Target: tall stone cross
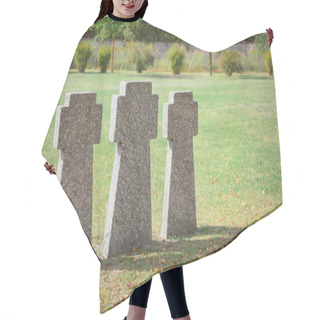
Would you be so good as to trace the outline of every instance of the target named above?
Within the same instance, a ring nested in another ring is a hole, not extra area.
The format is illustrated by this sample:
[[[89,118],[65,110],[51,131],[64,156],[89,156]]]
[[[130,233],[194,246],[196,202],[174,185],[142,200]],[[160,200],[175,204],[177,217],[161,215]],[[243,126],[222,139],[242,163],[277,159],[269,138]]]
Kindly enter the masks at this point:
[[[54,147],[60,150],[59,160],[57,170],[57,176],[63,188],[73,205],[79,217],[83,230],[91,242],[92,234],[92,197],[93,175],[93,144],[100,143],[101,134],[102,112],[102,104],[96,104],[96,92],[81,92],[79,93],[66,93],[65,100],[65,105],[57,107],[55,124],[54,141]]]
[[[105,258],[110,258],[122,254],[132,252],[133,246],[140,248],[152,242],[151,199],[150,149],[150,139],[157,138],[158,112],[158,95],[152,93],[152,82],[129,82],[121,81],[120,86],[120,94],[112,96],[110,123],[109,140],[116,143],[116,147],[113,168],[108,204],[106,222],[102,250]]]
[[[197,226],[196,221],[196,208],[195,185],[193,149],[193,136],[198,135],[198,105],[197,101],[193,101],[193,94],[191,91],[169,92],[169,103],[164,103],[163,110],[163,138],[168,139],[165,182],[164,191],[161,237],[167,239],[169,235],[178,236],[186,236],[196,230]]]

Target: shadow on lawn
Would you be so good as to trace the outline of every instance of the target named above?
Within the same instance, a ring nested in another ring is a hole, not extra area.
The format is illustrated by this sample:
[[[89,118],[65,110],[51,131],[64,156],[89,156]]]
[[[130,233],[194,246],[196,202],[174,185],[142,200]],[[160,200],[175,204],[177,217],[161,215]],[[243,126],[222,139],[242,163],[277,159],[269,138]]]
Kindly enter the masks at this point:
[[[274,78],[275,77],[267,75],[263,76],[259,76],[252,74],[253,75],[249,74],[243,74],[241,75],[240,75],[236,78],[233,80],[245,80],[243,79],[248,80],[272,80],[273,82]]]
[[[135,253],[124,254],[113,258],[101,260],[101,269],[114,270],[132,270],[132,265],[135,264],[134,269],[142,271],[148,266],[154,265],[154,261],[158,261],[158,256],[167,261],[173,261],[182,260],[181,256],[183,252],[185,261],[195,261],[194,254],[197,253],[198,259],[205,256],[220,250],[235,239],[245,228],[237,228],[222,226],[205,226],[203,227],[197,228],[196,232],[187,238],[185,237],[175,238],[171,237],[167,240],[153,240],[151,244],[141,249],[137,249]],[[200,236],[209,236],[204,240],[192,239]],[[207,251],[203,249],[211,246],[213,250]],[[199,250],[203,251],[199,255]]]
[[[194,79],[198,77],[196,75],[188,74],[180,74],[176,75],[172,74],[146,74],[142,73],[142,74],[131,75],[127,75],[128,78],[132,77],[134,78],[138,76],[147,78],[151,78],[168,79]]]

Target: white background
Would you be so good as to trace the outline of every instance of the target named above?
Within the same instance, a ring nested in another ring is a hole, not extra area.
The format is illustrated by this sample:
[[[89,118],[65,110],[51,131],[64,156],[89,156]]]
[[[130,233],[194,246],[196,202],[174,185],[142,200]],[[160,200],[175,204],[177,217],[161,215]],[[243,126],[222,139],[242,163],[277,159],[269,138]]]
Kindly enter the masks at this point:
[[[283,191],[283,205],[270,215],[247,229],[229,245],[217,253],[183,267],[187,302],[192,320],[214,319],[225,320],[241,319],[252,320],[320,319],[319,303],[319,225],[320,139],[319,27],[316,1],[247,1],[212,1],[206,0],[190,1],[150,0],[144,19],[148,22],[175,35],[200,48],[209,51],[219,51],[270,27],[274,30],[274,40],[271,47],[274,70],[280,139]],[[122,320],[127,313],[128,299],[102,316],[99,311],[99,262],[81,228],[75,211],[55,176],[45,170],[41,149],[65,81],[72,58],[79,40],[97,17],[101,0],[84,0],[26,1],[1,1],[1,70],[1,176],[0,255],[0,320],[54,320],[89,320],[99,319]],[[171,319],[160,276],[153,277],[147,310],[146,319],[160,320]]]

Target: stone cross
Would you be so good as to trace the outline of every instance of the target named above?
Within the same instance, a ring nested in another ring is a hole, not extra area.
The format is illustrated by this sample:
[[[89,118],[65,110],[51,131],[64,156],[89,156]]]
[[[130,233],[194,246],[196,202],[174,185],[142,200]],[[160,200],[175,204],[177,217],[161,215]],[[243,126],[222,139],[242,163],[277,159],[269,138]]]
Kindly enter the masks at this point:
[[[59,160],[57,170],[57,176],[63,188],[73,205],[79,217],[83,230],[91,242],[92,234],[92,197],[93,175],[93,144],[100,144],[102,116],[102,104],[96,104],[96,92],[81,92],[79,93],[66,93],[65,100],[65,105],[57,107],[55,124],[54,141],[54,147],[60,150]]]
[[[177,236],[186,236],[196,230],[197,226],[196,221],[196,208],[195,185],[194,169],[193,148],[193,136],[198,135],[198,105],[197,101],[193,101],[193,94],[190,90],[180,92],[169,92],[169,103],[164,103],[163,110],[163,138],[168,139],[165,182],[164,191],[161,237],[167,240],[170,235]]]
[[[129,82],[121,81],[120,86],[120,94],[112,96],[110,123],[109,140],[116,143],[116,148],[108,204],[106,221],[102,251],[105,258],[110,258],[122,254],[132,252],[133,247],[140,248],[152,242],[151,199],[150,149],[150,139],[157,138],[158,114],[158,95],[152,93],[152,82]]]

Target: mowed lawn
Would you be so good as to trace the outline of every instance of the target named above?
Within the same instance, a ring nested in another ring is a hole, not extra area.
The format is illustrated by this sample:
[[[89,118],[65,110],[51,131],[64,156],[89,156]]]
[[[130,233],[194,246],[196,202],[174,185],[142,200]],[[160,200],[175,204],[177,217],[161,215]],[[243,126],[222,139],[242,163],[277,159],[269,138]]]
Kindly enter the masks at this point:
[[[280,161],[276,104],[273,78],[266,73],[256,74],[234,74],[230,77],[224,74],[192,73],[176,75],[165,73],[142,73],[117,71],[113,74],[88,71],[83,74],[70,70],[58,104],[63,105],[66,92],[96,91],[97,95],[97,103],[103,103],[103,112],[101,141],[99,145],[94,145],[93,208],[93,234],[92,245],[102,260],[101,245],[104,231],[115,149],[115,144],[108,141],[111,101],[112,95],[119,94],[120,81],[152,81],[153,93],[159,95],[158,138],[150,140],[151,156],[151,182],[153,245],[143,249],[137,248],[132,253],[105,261],[104,270],[101,270],[100,296],[103,302],[102,310],[107,311],[128,297],[134,288],[150,279],[155,273],[164,271],[173,265],[177,266],[196,260],[220,250],[232,241],[246,228],[272,212],[282,204],[282,195]],[[193,101],[198,101],[198,135],[193,137],[194,151],[197,225],[198,229],[197,233],[189,237],[172,237],[164,242],[160,237],[166,162],[167,140],[162,138],[162,118],[163,104],[168,101],[169,91],[193,91]],[[42,153],[51,165],[57,168],[59,150],[53,149],[54,118],[53,118]],[[129,283],[125,291],[122,283]],[[115,293],[116,283],[120,289]]]

